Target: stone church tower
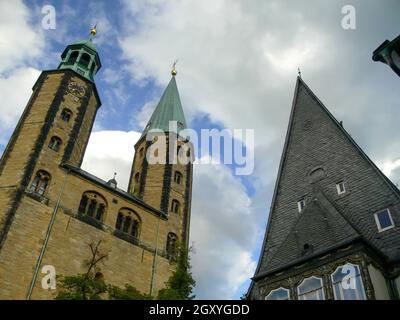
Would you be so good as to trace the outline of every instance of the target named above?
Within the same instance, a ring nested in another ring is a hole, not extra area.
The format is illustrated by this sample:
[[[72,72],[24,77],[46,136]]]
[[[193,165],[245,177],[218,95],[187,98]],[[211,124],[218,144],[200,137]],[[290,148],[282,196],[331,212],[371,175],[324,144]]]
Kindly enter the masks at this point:
[[[147,138],[149,129],[157,129],[160,140],[163,133],[169,133],[168,145],[177,140],[177,150],[191,145],[179,134],[187,127],[176,84],[174,68],[172,78],[140,140],[136,143],[129,192],[119,189],[114,178],[107,182],[96,177],[80,168],[95,118],[101,103],[94,79],[95,74],[101,67],[100,58],[92,39],[97,30],[92,29],[90,40],[70,44],[61,55],[62,60],[57,69],[42,72],[34,86],[32,95],[0,160],[0,299],[52,299],[58,291],[42,288],[42,279],[46,275],[43,266],[53,266],[57,275],[75,275],[87,272],[86,261],[91,258],[90,245],[100,243],[99,250],[106,256],[96,270],[107,282],[122,287],[126,284],[132,285],[142,292],[155,294],[163,287],[174,269],[177,243],[188,244],[192,180],[192,163],[168,162],[161,164],[148,163],[145,151],[155,143]],[[169,121],[178,122],[177,130],[169,132]],[[172,148],[161,148],[158,152],[171,152]]]
[[[312,300],[335,299],[339,300],[388,299],[398,299],[400,287],[400,191],[373,163],[299,76],[298,76],[286,139],[280,165],[263,245],[258,265],[247,294],[247,299],[285,300],[289,299]]]

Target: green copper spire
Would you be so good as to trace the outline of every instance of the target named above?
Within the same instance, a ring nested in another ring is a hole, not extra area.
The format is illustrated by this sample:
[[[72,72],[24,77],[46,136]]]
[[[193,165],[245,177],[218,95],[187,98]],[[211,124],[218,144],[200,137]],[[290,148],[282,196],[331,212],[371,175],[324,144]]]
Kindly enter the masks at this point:
[[[69,69],[73,70],[94,83],[94,76],[101,67],[100,59],[96,48],[92,41],[97,32],[96,27],[93,27],[90,32],[90,37],[88,40],[80,41],[74,43],[67,46],[61,56],[62,61],[58,67],[58,69]]]
[[[147,125],[144,131],[142,136],[145,136],[149,130],[154,129],[158,129],[166,132],[170,131],[169,125],[170,121],[176,121],[177,130],[175,130],[179,132],[175,132],[179,134],[182,130],[187,128],[186,120],[184,114],[182,106],[179,95],[175,78],[176,72],[175,67],[172,71],[173,76],[170,81],[160,100]]]

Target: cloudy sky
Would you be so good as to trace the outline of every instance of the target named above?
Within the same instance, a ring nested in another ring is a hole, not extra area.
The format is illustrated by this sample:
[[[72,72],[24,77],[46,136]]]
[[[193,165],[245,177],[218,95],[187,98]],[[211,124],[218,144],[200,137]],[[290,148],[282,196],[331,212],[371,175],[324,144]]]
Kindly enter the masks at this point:
[[[56,69],[64,47],[71,42],[87,38],[88,30],[94,23],[98,22],[98,35],[95,40],[104,65],[95,78],[103,104],[98,114],[83,166],[87,170],[104,179],[109,179],[116,170],[120,187],[126,187],[134,151],[133,146],[170,78],[170,66],[175,59],[179,58],[177,82],[189,126],[198,130],[204,128],[255,129],[255,168],[250,176],[237,176],[233,166],[213,164],[195,165],[192,213],[191,240],[195,249],[192,258],[193,271],[197,282],[196,293],[198,298],[219,299],[239,298],[246,291],[256,266],[263,236],[288,120],[298,67],[305,81],[338,119],[342,120],[346,129],[379,167],[396,183],[400,183],[400,133],[399,79],[387,66],[371,61],[372,51],[386,39],[390,40],[399,35],[398,20],[400,5],[398,0],[365,1],[303,0],[284,1],[280,0],[240,1],[227,0],[193,1],[151,0],[117,1],[13,1],[0,0],[0,153],[1,155],[31,93],[31,88],[42,69]],[[45,30],[42,26],[42,7],[49,4],[56,8],[56,30]],[[354,6],[356,15],[355,31],[342,28],[342,8],[345,4]]]

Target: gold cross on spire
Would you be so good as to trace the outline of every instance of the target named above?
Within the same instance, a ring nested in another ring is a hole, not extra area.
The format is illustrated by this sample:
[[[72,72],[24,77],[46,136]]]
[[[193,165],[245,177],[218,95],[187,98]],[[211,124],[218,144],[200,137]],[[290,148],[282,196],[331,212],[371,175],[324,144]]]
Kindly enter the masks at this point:
[[[178,61],[178,59],[176,59],[173,63],[172,67],[172,71],[171,72],[172,76],[176,76],[177,74],[176,65]]]
[[[97,22],[92,29],[91,27],[90,34],[92,39],[95,35],[96,37],[97,31]]]

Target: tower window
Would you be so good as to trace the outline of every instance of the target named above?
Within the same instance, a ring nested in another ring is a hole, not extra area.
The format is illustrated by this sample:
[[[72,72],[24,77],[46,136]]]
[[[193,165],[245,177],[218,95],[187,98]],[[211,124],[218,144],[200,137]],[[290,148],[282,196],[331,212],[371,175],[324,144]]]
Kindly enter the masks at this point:
[[[337,182],[336,186],[338,194],[339,195],[344,194],[346,192],[345,183],[342,181],[338,183]]]
[[[140,224],[140,219],[138,215],[136,213],[129,209],[121,209],[118,214],[117,218],[116,227],[114,227],[118,230],[131,235],[132,236],[137,239],[139,238]]]
[[[53,150],[57,152],[59,151],[61,144],[61,139],[55,136],[53,136],[50,140],[48,147]]]
[[[75,63],[76,59],[77,60],[79,53],[78,51],[73,51],[70,55],[69,60],[68,58],[68,63],[72,64]]]
[[[174,213],[179,213],[180,205],[179,201],[178,201],[174,199],[173,201],[172,199],[171,210]]]
[[[104,221],[104,218],[107,206],[106,207],[106,202],[104,198],[98,194],[94,192],[85,192],[82,196],[79,206],[79,210],[78,208],[79,213],[89,216],[101,222]]]
[[[166,252],[167,258],[171,260],[174,260],[176,257],[177,242],[177,238],[176,234],[172,233],[169,233],[167,237]]]
[[[50,180],[50,176],[47,172],[43,170],[39,170],[36,174],[36,175],[33,181],[30,188],[30,192],[35,193],[41,196],[43,196],[45,193],[49,184]]]
[[[298,201],[297,206],[298,204],[298,211],[299,213],[303,211],[305,207],[306,203],[304,198],[302,198],[302,199]]]
[[[87,68],[89,64],[90,60],[90,55],[86,54],[88,53],[83,53],[81,57],[79,62],[83,67]]]
[[[140,148],[139,153],[139,157],[142,158],[143,158],[144,152],[144,148],[142,148],[144,147]]]
[[[64,110],[63,108],[61,115],[61,119],[66,122],[69,122],[72,116],[72,111],[66,108]]]
[[[174,175],[174,182],[178,184],[181,184],[182,183],[183,177],[182,173],[181,173],[178,171],[176,171]]]
[[[386,209],[379,212],[375,213],[375,219],[378,229],[379,232],[381,232],[394,228],[394,223],[390,213],[389,209]]]

